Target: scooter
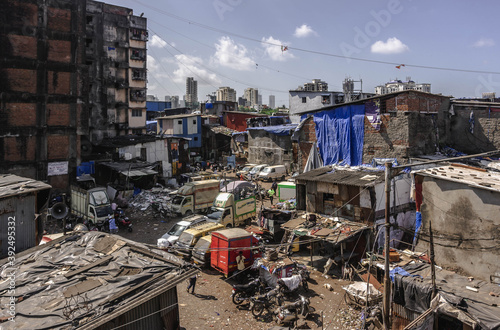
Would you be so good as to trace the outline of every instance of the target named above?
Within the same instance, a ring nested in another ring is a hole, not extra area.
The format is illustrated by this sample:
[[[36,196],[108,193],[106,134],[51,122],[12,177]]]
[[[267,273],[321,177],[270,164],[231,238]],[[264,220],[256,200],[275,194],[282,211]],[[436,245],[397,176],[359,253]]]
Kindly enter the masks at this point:
[[[277,311],[277,317],[276,322],[279,324],[294,322],[301,316],[307,318],[310,313],[314,311],[314,308],[310,306],[310,302],[309,299],[301,295],[299,299],[292,303],[284,305],[279,307]]]
[[[234,304],[239,305],[246,301],[247,301],[257,293],[262,293],[264,290],[263,284],[258,277],[257,279],[253,280],[247,284],[239,284],[233,285],[232,294],[231,293],[232,300]]]

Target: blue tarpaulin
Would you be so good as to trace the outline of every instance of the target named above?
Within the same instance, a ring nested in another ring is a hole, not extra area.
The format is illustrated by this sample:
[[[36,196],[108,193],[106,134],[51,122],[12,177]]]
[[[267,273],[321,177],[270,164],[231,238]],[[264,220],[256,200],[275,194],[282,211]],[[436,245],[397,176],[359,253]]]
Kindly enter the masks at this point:
[[[285,125],[268,126],[256,127],[249,127],[248,126],[247,131],[254,130],[264,130],[269,133],[276,135],[284,136],[285,135],[292,135],[295,130],[297,126],[296,124],[287,124]]]
[[[330,110],[323,111],[313,114],[313,119],[315,124],[317,141],[320,154],[325,166],[328,165],[341,163],[353,166],[362,165],[363,151],[365,105],[350,105]]]
[[[417,211],[416,210],[416,214],[415,231],[413,243],[413,246],[414,248],[417,242],[417,236],[422,223],[422,216],[421,212]]]

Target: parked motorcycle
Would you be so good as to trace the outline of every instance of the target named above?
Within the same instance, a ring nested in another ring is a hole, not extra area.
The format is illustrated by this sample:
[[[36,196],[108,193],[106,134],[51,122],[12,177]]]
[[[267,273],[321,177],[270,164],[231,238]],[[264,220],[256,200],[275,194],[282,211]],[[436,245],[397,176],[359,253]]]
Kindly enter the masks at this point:
[[[115,220],[118,227],[121,228],[126,229],[130,232],[134,231],[133,230],[132,227],[132,223],[130,219],[127,217],[126,217],[124,212],[121,208],[117,208],[114,213]]]
[[[279,292],[283,295],[288,295],[294,292],[299,288],[302,283],[303,286],[304,281],[302,277],[303,276],[296,274],[298,275],[293,275],[290,277],[282,278],[277,281]]]
[[[231,293],[233,304],[239,305],[246,301],[250,300],[255,294],[264,292],[265,289],[263,284],[258,277],[257,279],[253,280],[247,284],[239,284],[233,285],[232,294]]]
[[[301,283],[305,291],[307,292],[309,288],[308,287],[308,282],[310,278],[310,270],[305,265],[294,262],[294,269],[292,270],[292,274],[296,275],[300,275],[302,279]]]
[[[278,288],[276,288],[264,294],[258,296],[250,298],[251,303],[252,307],[251,306],[251,311],[254,317],[259,317],[263,312],[266,308],[269,312],[273,312],[272,309],[275,305],[279,307],[282,303],[282,298],[279,293]]]
[[[288,304],[278,307],[277,313],[277,317],[276,322],[279,324],[283,324],[287,323],[294,322],[300,317],[307,318],[310,313],[314,311],[314,308],[310,306],[310,302],[309,299],[301,295],[297,300],[292,303]]]

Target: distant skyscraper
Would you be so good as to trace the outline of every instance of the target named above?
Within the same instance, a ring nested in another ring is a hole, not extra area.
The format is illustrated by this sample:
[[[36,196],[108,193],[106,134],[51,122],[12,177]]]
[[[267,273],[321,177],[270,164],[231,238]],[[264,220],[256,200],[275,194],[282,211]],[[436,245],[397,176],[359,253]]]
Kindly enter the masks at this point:
[[[192,105],[198,102],[197,89],[197,81],[192,77],[188,77],[186,80],[186,102],[188,105]]]
[[[233,89],[229,87],[220,87],[217,91],[217,96],[216,100],[219,101],[225,101],[236,102],[237,98],[236,97],[236,91]]]
[[[247,88],[244,93],[244,97],[250,105],[250,106],[254,107],[252,106],[258,105],[258,89],[251,88]]]
[[[179,106],[179,96],[172,96],[170,97],[171,107],[174,108],[178,108]]]
[[[272,109],[276,108],[275,107],[275,95],[269,95],[269,107]]]
[[[417,83],[410,78],[412,77],[406,77],[407,81],[404,81],[396,79],[387,83],[384,85],[380,85],[375,87],[375,94],[379,95],[382,94],[386,94],[400,91],[409,90],[415,90],[430,93],[431,91],[431,84],[427,83]]]
[[[262,105],[262,95],[260,94],[258,94],[258,105]]]
[[[306,83],[302,86],[300,86],[296,89],[298,90],[307,91],[311,91],[315,92],[320,91],[328,91],[328,84],[320,79],[314,79],[313,78],[312,83]]]

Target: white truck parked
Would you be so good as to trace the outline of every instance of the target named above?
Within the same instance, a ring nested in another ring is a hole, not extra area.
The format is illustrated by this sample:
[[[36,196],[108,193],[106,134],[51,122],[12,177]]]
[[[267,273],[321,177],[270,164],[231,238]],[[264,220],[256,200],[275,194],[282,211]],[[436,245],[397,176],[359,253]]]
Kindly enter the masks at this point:
[[[255,196],[235,201],[234,194],[230,193],[219,193],[213,203],[213,205],[207,216],[210,220],[221,224],[227,227],[235,227],[244,225],[250,223],[252,219],[254,219],[256,215],[256,201]]]
[[[173,199],[171,205],[172,211],[175,213],[183,216],[208,210],[212,205],[219,192],[219,180],[203,180],[199,181],[189,182],[177,190],[177,193]]]
[[[109,197],[105,187],[98,187],[86,190],[77,186],[73,185],[71,187],[71,213],[75,216],[83,219],[94,225],[100,224],[107,220],[108,215],[114,214],[112,210]]]

